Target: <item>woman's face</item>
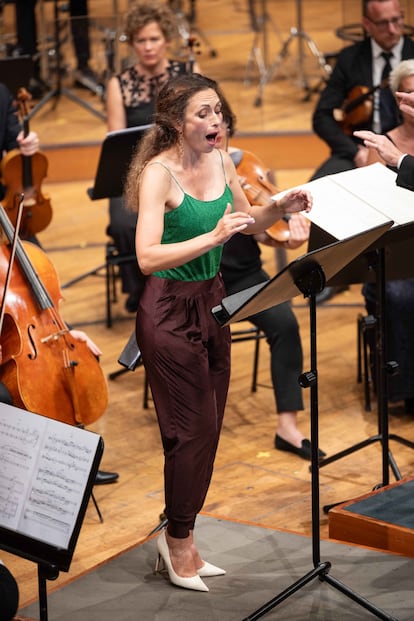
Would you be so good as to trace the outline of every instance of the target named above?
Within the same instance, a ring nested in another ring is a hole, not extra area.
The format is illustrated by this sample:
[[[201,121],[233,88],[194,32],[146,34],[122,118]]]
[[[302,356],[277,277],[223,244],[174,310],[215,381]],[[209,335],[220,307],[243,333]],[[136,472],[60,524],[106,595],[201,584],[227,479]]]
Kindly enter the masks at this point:
[[[217,146],[222,125],[222,121],[221,102],[216,92],[212,89],[207,89],[197,93],[189,99],[185,113],[183,133],[185,139],[191,148],[199,151],[208,152]]]
[[[405,78],[401,80],[398,90],[399,92],[408,93],[413,93],[414,91],[414,75]],[[409,120],[413,121],[411,116],[407,118],[407,115],[403,114],[405,120]],[[401,100],[401,98],[397,96],[396,95],[397,103],[399,104]]]
[[[158,23],[154,21],[148,24],[135,34],[132,40],[132,47],[137,55],[140,64],[145,68],[152,69],[162,62],[167,56],[169,45]]]

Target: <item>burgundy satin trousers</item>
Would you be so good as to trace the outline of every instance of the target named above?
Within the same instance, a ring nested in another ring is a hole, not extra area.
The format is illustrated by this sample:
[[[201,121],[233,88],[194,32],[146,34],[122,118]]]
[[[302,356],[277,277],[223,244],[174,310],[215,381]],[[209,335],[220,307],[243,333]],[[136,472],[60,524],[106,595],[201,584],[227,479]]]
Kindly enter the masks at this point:
[[[184,282],[150,276],[147,280],[140,301],[137,314],[136,333],[156,410],[165,458],[164,470],[165,504],[169,535],[179,538],[186,538],[194,527],[196,517],[203,505],[209,486],[223,418],[230,376],[230,330],[218,325],[210,310],[226,296],[220,275],[208,281]]]

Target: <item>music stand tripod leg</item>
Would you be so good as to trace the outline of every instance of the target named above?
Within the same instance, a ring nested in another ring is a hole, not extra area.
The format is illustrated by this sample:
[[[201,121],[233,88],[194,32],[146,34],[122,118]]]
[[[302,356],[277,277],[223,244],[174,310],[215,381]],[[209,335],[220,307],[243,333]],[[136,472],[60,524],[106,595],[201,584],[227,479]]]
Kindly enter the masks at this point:
[[[106,122],[106,115],[78,97],[69,89],[62,87],[61,81],[62,77],[61,72],[61,68],[60,47],[61,45],[59,29],[59,14],[58,1],[54,0],[54,31],[56,62],[57,85],[38,102],[32,109],[29,115],[29,120],[34,117],[36,113],[44,107],[44,105],[52,99],[55,99],[53,109],[55,108],[61,95],[65,96],[73,102],[81,106],[102,120]]]
[[[319,506],[319,463],[318,453],[319,447],[318,432],[318,385],[316,332],[316,294],[322,291],[325,285],[325,277],[322,267],[318,264],[314,264],[307,273],[295,281],[296,286],[309,300],[310,334],[310,354],[311,370],[302,374],[299,379],[300,386],[311,389],[310,407],[311,411],[311,489],[312,511],[312,546],[313,568],[298,580],[247,617],[242,621],[255,621],[271,610],[280,603],[316,578],[329,584],[361,606],[369,611],[379,618],[388,621],[398,621],[396,618],[377,607],[364,597],[352,590],[342,582],[330,576],[329,571],[332,564],[328,561],[322,562],[320,558],[320,529]]]

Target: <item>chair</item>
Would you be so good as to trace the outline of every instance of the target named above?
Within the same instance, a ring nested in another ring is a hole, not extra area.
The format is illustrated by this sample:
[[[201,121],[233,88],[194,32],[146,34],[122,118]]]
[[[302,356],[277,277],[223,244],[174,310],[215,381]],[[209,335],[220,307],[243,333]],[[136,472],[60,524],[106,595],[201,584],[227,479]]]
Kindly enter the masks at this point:
[[[257,392],[257,380],[260,346],[260,341],[267,336],[256,326],[251,326],[253,327],[242,329],[232,331],[232,344],[235,343],[250,341],[255,341],[255,345],[254,350],[251,388],[251,392]],[[149,395],[149,386],[147,376],[144,370],[144,383],[143,406],[144,409],[148,409]]]
[[[136,258],[135,253],[120,253],[117,248],[113,240],[107,242],[105,249],[105,269],[106,291],[106,325],[108,328],[112,327],[112,304],[117,302],[117,298],[116,283],[119,276],[119,266],[126,263],[132,262],[136,262]]]
[[[358,314],[357,319],[357,383],[364,382],[365,411],[371,411],[371,405],[370,386],[372,383],[372,371],[370,361],[370,355],[369,346],[370,340],[368,334],[371,331],[375,329],[376,319],[373,315],[366,315]]]

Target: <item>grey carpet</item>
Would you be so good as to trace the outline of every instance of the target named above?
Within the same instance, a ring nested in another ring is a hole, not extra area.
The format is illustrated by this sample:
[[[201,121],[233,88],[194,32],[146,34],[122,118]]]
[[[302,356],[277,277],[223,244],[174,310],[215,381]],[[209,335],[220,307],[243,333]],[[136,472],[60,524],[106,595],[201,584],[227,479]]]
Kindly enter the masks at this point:
[[[152,539],[122,555],[59,590],[48,595],[48,621],[241,621],[251,616],[261,607],[313,569],[312,542],[308,537],[266,529],[260,527],[200,516],[197,526],[197,543],[205,559],[226,569],[226,576],[204,579],[210,589],[209,593],[192,592],[172,586],[164,576],[152,574],[156,556],[156,541]],[[321,541],[321,560],[333,563],[329,575],[368,600],[372,604],[401,621],[414,620],[414,559],[377,552],[343,544]],[[264,615],[264,619],[344,621],[368,620],[377,617],[329,584],[315,578]],[[34,604],[19,612],[23,615],[39,618],[39,605]]]

